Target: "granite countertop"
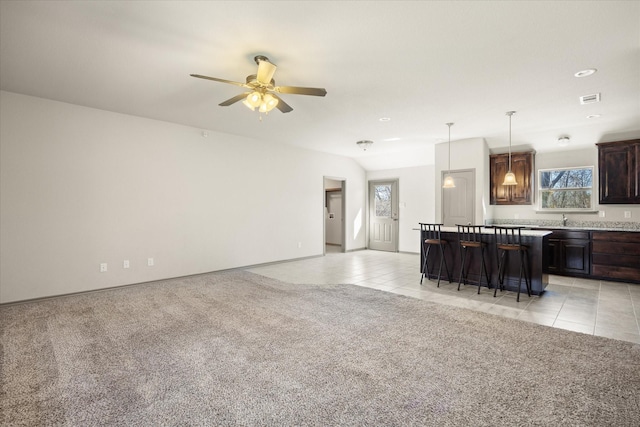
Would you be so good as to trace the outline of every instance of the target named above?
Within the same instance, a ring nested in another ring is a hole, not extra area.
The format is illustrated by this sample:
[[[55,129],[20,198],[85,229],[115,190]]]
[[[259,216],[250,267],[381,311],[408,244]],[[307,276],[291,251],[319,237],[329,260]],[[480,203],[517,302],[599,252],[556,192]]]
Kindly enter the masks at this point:
[[[521,230],[521,235],[524,236],[542,237],[548,235],[552,233],[552,231],[544,229],[539,230],[535,228],[526,228]],[[489,226],[481,228],[482,234],[495,234],[494,227]],[[452,227],[444,227],[444,226],[440,228],[442,232],[451,232],[456,233],[458,232],[458,228],[454,226]],[[510,224],[504,224],[504,226],[515,226]]]
[[[640,232],[640,222],[635,222],[631,221],[621,222],[589,221],[569,221],[567,225],[563,226],[560,221],[544,221],[525,223],[522,221],[497,220],[493,225],[512,226],[521,226],[530,229],[565,230],[588,231],[609,231],[632,232]]]
[[[545,229],[552,230],[565,230],[588,231],[609,231],[632,232],[640,232],[640,229],[632,228],[608,227],[591,227],[569,226],[535,226],[535,228]],[[530,225],[526,227],[531,227]]]

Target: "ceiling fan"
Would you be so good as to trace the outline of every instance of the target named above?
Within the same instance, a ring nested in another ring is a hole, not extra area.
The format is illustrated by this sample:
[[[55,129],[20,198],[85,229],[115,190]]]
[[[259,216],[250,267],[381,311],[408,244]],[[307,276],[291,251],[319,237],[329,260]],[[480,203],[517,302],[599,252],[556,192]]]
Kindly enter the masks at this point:
[[[243,104],[254,111],[256,107],[261,112],[268,112],[277,107],[281,112],[286,113],[294,109],[283,101],[277,94],[293,94],[319,96],[325,96],[327,91],[323,88],[316,88],[285,86],[276,86],[273,77],[277,67],[266,56],[258,55],[253,58],[258,66],[257,74],[253,74],[246,77],[246,83],[238,82],[196,74],[189,74],[193,77],[231,84],[248,89],[248,90],[225,101],[219,104],[221,106],[228,106],[244,99]]]

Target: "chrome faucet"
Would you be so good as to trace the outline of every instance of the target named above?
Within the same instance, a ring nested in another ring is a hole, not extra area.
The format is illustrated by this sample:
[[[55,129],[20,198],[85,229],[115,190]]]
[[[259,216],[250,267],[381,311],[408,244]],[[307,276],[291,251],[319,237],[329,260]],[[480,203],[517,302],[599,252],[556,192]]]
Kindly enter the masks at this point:
[[[562,225],[565,226],[567,225],[568,218],[563,212],[562,217]]]

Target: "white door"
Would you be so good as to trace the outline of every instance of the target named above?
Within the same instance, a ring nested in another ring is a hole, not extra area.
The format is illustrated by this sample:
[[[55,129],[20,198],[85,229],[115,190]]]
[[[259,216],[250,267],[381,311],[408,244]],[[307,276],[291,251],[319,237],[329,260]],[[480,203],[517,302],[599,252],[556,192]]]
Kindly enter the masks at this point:
[[[475,225],[475,170],[459,170],[450,172],[455,184],[455,188],[442,188],[442,221],[445,226],[454,226],[457,224],[471,224]],[[443,171],[443,181],[445,173]]]
[[[398,180],[391,181],[369,181],[369,249],[398,252],[398,231],[399,227],[398,214]]]

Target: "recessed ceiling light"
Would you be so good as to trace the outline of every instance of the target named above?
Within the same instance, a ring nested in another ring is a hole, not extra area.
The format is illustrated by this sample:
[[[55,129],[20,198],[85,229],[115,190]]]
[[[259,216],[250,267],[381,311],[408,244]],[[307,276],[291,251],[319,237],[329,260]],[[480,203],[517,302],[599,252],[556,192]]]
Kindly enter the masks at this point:
[[[568,146],[570,142],[570,137],[566,136],[561,136],[563,137],[558,138],[558,145],[562,147]]]
[[[587,69],[579,71],[574,74],[575,77],[585,77],[593,75],[597,70],[598,69],[592,68],[591,69]]]
[[[602,116],[599,114],[592,114],[587,116],[586,117],[586,118],[591,119],[598,118]]]
[[[402,138],[396,137],[391,137],[393,138],[389,138],[382,140],[388,142],[394,141],[397,141],[401,139]]]
[[[383,117],[378,120],[382,122],[387,122],[391,120],[391,118],[387,117]]]

